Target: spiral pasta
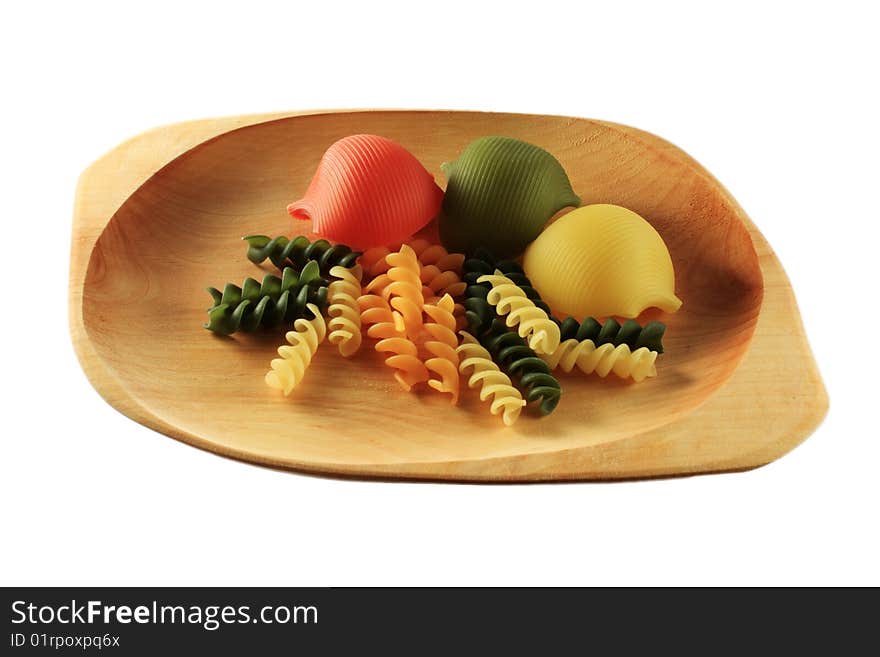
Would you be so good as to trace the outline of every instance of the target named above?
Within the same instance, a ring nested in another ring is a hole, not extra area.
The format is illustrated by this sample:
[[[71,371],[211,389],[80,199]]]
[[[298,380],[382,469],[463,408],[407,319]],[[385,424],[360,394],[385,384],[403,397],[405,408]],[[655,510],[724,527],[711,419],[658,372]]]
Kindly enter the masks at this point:
[[[528,403],[535,403],[542,414],[550,414],[556,407],[561,397],[562,389],[558,381],[551,373],[549,366],[528,346],[523,338],[507,328],[502,320],[495,319],[486,331],[477,336],[480,342],[490,353],[493,359],[523,393]]]
[[[453,314],[454,302],[449,294],[445,294],[436,304],[424,304],[424,311],[431,320],[423,325],[428,337],[422,345],[433,357],[427,359],[424,363],[428,371],[438,375],[440,379],[430,378],[427,385],[440,392],[451,394],[453,404],[457,404],[459,396],[459,359],[456,350],[458,343],[456,332],[456,320]]]
[[[208,321],[204,326],[215,333],[229,335],[239,330],[249,332],[261,327],[273,327],[291,322],[305,315],[307,304],[311,303],[322,309],[326,306],[328,290],[326,281],[320,276],[319,265],[314,261],[309,261],[300,272],[289,266],[283,270],[281,278],[273,275],[266,275],[261,283],[252,278],[246,278],[241,288],[229,282],[221,292],[215,288],[207,288],[215,303],[208,311]]]
[[[526,295],[539,308],[543,310],[553,319],[549,306],[545,303],[524,272],[521,266],[512,260],[497,260],[487,249],[479,248],[463,263],[463,280],[468,285],[476,285],[479,277],[488,274],[493,274],[496,270],[500,271],[522,290]],[[491,284],[483,283],[487,289],[491,289]]]
[[[495,274],[482,276],[477,279],[478,283],[491,283],[492,287],[487,296],[488,303],[494,305],[498,315],[506,315],[506,322],[509,327],[517,326],[520,337],[528,338],[530,348],[539,353],[553,353],[560,344],[560,333],[559,326],[549,318],[546,312],[536,306],[514,282],[497,270]]]
[[[394,251],[399,250],[399,244],[392,248],[385,246],[378,246],[367,249],[362,253],[358,259],[358,263],[362,266],[364,272],[370,279],[386,272],[389,268],[385,257]]]
[[[405,244],[399,250],[386,256],[386,260],[390,267],[387,273],[389,281],[382,294],[387,294],[391,307],[402,315],[409,336],[415,336],[420,332],[422,325],[422,310],[424,302],[420,277],[420,267],[415,253],[411,247]]]
[[[468,387],[473,388],[480,385],[480,400],[484,401],[492,396],[490,411],[494,416],[501,413],[504,424],[510,426],[515,423],[526,403],[518,389],[513,386],[510,379],[492,359],[491,355],[469,332],[461,331],[462,343],[455,349],[460,359],[458,372],[467,376],[469,371]]]
[[[379,295],[371,294],[366,294],[359,297],[357,301],[361,314],[361,324],[368,327],[367,336],[378,339],[394,337],[405,337],[406,332],[402,317],[399,312],[393,311],[387,300]]]
[[[467,285],[454,270],[444,270],[433,264],[430,265],[422,265],[420,271],[420,276],[423,286],[423,295],[430,296],[448,294],[454,297],[461,296],[464,292]]]
[[[299,318],[294,323],[294,330],[287,332],[286,339],[289,344],[278,348],[279,358],[273,359],[270,364],[271,370],[265,375],[265,383],[271,387],[282,391],[285,396],[290,394],[293,389],[300,383],[319,345],[324,339],[326,335],[326,326],[320,310],[316,305],[309,303],[307,307],[312,319]]]
[[[633,350],[645,347],[659,354],[664,352],[662,340],[666,327],[664,323],[657,321],[648,322],[643,328],[636,320],[628,319],[622,325],[613,318],[608,318],[604,324],[589,316],[581,323],[570,317],[562,321],[560,325],[561,341],[574,339],[579,342],[589,339],[597,346],[609,343],[615,346],[626,344]]]
[[[404,336],[396,335],[396,336],[384,338],[375,344],[376,351],[393,354],[385,359],[386,365],[395,369],[395,378],[406,391],[410,391],[416,384],[427,381],[429,377],[428,367],[418,358],[418,347],[412,340]]]
[[[632,351],[626,343],[615,346],[608,343],[597,346],[589,339],[581,341],[570,339],[562,342],[554,353],[539,355],[553,371],[558,367],[566,372],[571,372],[575,366],[586,374],[595,373],[601,377],[605,377],[612,372],[621,378],[631,378],[636,382],[641,382],[646,378],[656,376],[655,362],[658,354],[644,347]]]
[[[330,269],[330,275],[338,279],[330,283],[328,290],[329,300],[328,314],[330,318],[328,322],[329,335],[327,341],[338,346],[339,353],[345,357],[350,357],[359,350],[362,341],[361,328],[361,316],[358,300],[361,290],[360,280],[362,273],[360,267],[356,265],[350,269],[340,265],[336,265]]]
[[[326,275],[334,265],[349,268],[353,267],[361,253],[353,250],[345,244],[332,245],[327,240],[321,239],[312,242],[306,237],[301,235],[292,239],[282,236],[273,238],[263,235],[251,235],[241,238],[248,243],[247,258],[255,264],[260,264],[268,258],[279,269],[290,266],[300,270],[310,259],[318,262],[321,272]]]
[[[415,252],[420,263],[425,266],[433,265],[442,271],[453,271],[457,274],[461,274],[462,269],[462,265],[465,259],[464,255],[460,253],[450,253],[441,245],[420,238],[407,242]]]

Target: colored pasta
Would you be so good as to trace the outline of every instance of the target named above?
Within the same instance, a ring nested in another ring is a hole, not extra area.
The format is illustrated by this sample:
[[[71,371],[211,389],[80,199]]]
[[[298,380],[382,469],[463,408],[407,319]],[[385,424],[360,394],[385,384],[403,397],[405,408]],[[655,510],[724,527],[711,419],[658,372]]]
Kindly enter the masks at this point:
[[[386,256],[399,249],[399,245],[392,249],[386,246],[379,246],[370,248],[365,250],[358,259],[358,263],[361,265],[366,276],[371,279],[386,272],[390,268],[386,260]]]
[[[278,348],[279,358],[273,359],[270,364],[271,370],[265,375],[265,383],[271,387],[282,391],[285,396],[290,394],[303,378],[319,345],[324,339],[326,335],[326,326],[320,310],[315,304],[308,304],[307,309],[312,319],[298,318],[294,323],[294,330],[287,332],[286,339],[289,344]]]
[[[420,263],[425,266],[434,265],[442,271],[453,271],[459,275],[462,269],[462,265],[465,259],[464,254],[448,252],[442,245],[433,243],[427,240],[419,238],[408,242],[410,246],[415,252]]]
[[[634,350],[644,347],[659,354],[664,352],[662,340],[666,327],[664,323],[657,321],[648,322],[643,328],[636,320],[628,319],[622,325],[613,318],[607,319],[604,325],[591,317],[587,317],[581,324],[570,317],[562,321],[560,325],[561,341],[573,339],[579,341],[591,339],[596,346],[609,343],[615,346],[625,344]]]
[[[498,314],[506,317],[506,322],[509,327],[516,326],[520,336],[529,340],[529,347],[539,353],[553,353],[559,345],[560,339],[559,326],[549,318],[546,312],[537,307],[518,286],[497,270],[495,274],[480,276],[477,283],[491,283],[492,287],[487,296],[487,301],[494,306]]]
[[[485,249],[477,249],[472,256],[465,260],[463,267],[464,274],[463,279],[466,284],[475,285],[480,276],[494,273],[496,270],[501,272],[520,288],[535,305],[543,310],[552,318],[549,306],[543,301],[522,269],[516,262],[509,260],[498,260]],[[491,289],[491,284],[483,283],[487,289]]]
[[[311,220],[315,231],[329,239],[361,248],[385,245],[405,239],[415,233],[438,214],[444,193],[436,184],[433,177],[416,158],[402,146],[387,138],[377,135],[359,134],[345,137],[333,143],[323,155],[303,198],[289,205],[288,212],[294,220]]]
[[[387,293],[391,307],[401,313],[407,328],[408,335],[413,336],[419,334],[422,324],[422,310],[424,303],[420,274],[420,267],[414,251],[409,245],[403,244],[399,251],[390,254],[385,258],[390,267],[387,274],[389,281],[384,289]]]
[[[298,236],[292,239],[282,236],[273,238],[263,235],[252,235],[241,238],[248,243],[247,258],[255,264],[260,264],[268,258],[277,268],[292,267],[299,270],[310,260],[316,261],[320,267],[321,273],[326,275],[332,267],[337,266],[348,268],[355,266],[360,253],[343,244],[332,245],[327,240],[321,239],[312,242],[304,236]]]
[[[510,426],[515,423],[526,403],[518,389],[513,386],[510,379],[492,359],[491,354],[471,334],[461,330],[462,342],[456,349],[460,360],[459,367],[460,373],[467,376],[469,371],[468,388],[480,387],[480,400],[485,401],[491,397],[490,412],[494,415],[501,413],[504,424]]]
[[[423,284],[423,294],[426,296],[440,296],[448,294],[454,297],[461,296],[464,292],[467,285],[454,270],[442,270],[436,265],[431,265],[422,265],[420,271],[420,278]]]
[[[417,345],[408,337],[396,335],[396,336],[381,339],[375,346],[376,351],[391,354],[385,361],[386,365],[395,369],[395,378],[406,391],[410,391],[413,386],[428,380],[429,373],[425,365],[419,358]]]
[[[529,243],[534,240],[551,217],[565,206],[580,206],[580,200],[572,190],[570,182],[562,166],[551,154],[537,146],[510,137],[490,136],[475,140],[465,149],[457,160],[442,166],[448,180],[439,220],[440,236],[444,246],[452,251],[468,252],[482,245],[503,257],[517,257]]]
[[[422,346],[433,356],[423,362],[428,370],[440,377],[428,379],[428,386],[434,389],[451,395],[453,404],[457,404],[459,395],[459,359],[456,350],[458,343],[456,332],[456,320],[453,314],[454,304],[452,297],[446,294],[435,304],[424,304],[424,311],[429,317],[431,321],[425,323],[423,328],[428,335]]]
[[[548,364],[529,348],[524,339],[508,329],[501,320],[495,319],[488,330],[476,336],[480,342],[490,353],[494,362],[507,374],[524,395],[528,403],[534,403],[542,414],[549,414],[556,408],[563,392],[560,383],[552,374]]]
[[[359,265],[349,269],[343,266],[337,265],[330,269],[330,275],[338,279],[330,283],[328,290],[329,300],[328,314],[330,318],[328,322],[329,335],[328,341],[337,346],[341,355],[348,357],[357,352],[362,342],[361,327],[361,316],[358,301],[361,290],[360,280],[361,272]]]
[[[328,292],[325,279],[321,278],[318,263],[310,260],[300,272],[290,267],[284,269],[281,278],[267,274],[261,283],[252,278],[245,279],[242,288],[228,282],[222,293],[215,288],[207,288],[215,303],[208,311],[208,321],[204,326],[215,333],[229,335],[239,330],[249,332],[261,327],[269,328],[289,323],[304,316],[309,302],[322,310],[326,305]]]
[[[367,335],[372,338],[380,339],[406,336],[406,329],[402,316],[399,312],[393,311],[387,299],[375,294],[366,294],[359,297],[357,301],[361,314],[361,325],[367,327]]]
[[[582,207],[562,216],[541,233],[527,249],[523,259],[523,268],[558,317],[617,316],[634,318],[647,308],[657,307],[667,312],[675,312],[681,304],[674,291],[675,279],[672,261],[668,249],[656,229],[636,213],[616,205],[601,204]]]
[[[655,362],[658,354],[644,347],[632,351],[627,344],[614,345],[609,342],[597,347],[592,340],[587,339],[579,342],[573,338],[561,343],[555,352],[539,356],[549,365],[551,370],[558,368],[570,373],[576,366],[585,374],[595,373],[602,378],[612,372],[621,378],[630,378],[639,383],[646,378],[656,376]]]

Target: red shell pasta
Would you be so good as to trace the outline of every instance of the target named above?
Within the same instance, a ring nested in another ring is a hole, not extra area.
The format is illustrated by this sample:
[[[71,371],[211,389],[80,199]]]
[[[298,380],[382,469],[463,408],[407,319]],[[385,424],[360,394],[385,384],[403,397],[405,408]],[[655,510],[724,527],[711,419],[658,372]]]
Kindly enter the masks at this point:
[[[332,144],[323,155],[304,197],[288,206],[288,211],[294,219],[312,220],[314,231],[326,238],[362,249],[403,241],[423,227],[438,214],[443,196],[433,177],[412,154],[395,142],[381,136],[360,134],[346,137]]]

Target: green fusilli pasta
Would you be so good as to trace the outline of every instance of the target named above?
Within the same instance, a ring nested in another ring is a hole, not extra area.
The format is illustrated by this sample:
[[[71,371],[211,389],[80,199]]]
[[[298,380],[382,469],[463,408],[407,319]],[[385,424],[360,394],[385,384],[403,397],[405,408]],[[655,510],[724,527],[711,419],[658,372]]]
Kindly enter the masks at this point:
[[[304,236],[298,236],[292,239],[282,236],[273,238],[263,235],[252,235],[241,238],[248,243],[247,258],[256,264],[264,262],[267,258],[278,268],[292,267],[298,270],[304,267],[308,261],[316,261],[322,274],[327,275],[332,267],[339,266],[350,268],[355,265],[360,253],[343,244],[332,245],[327,240],[321,239],[311,242]]]
[[[299,271],[289,266],[283,269],[281,278],[273,275],[266,275],[262,283],[252,278],[245,279],[242,288],[229,282],[221,292],[215,288],[207,288],[215,303],[208,310],[208,321],[204,326],[215,333],[227,335],[240,331],[250,332],[260,327],[272,328],[281,325],[288,326],[297,319],[305,316],[307,304],[313,304],[323,311],[327,303],[327,281],[321,277],[318,262],[310,261]]]

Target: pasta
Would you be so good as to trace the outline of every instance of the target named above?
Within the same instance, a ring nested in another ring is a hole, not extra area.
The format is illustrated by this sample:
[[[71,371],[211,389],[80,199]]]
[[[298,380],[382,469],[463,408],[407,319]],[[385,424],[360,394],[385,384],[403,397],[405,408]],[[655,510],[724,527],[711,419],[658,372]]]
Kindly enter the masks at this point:
[[[393,310],[387,300],[376,294],[366,294],[358,298],[358,304],[361,310],[362,324],[368,326],[368,336],[379,339],[375,346],[375,351],[393,354],[385,360],[386,365],[395,369],[395,378],[404,389],[408,391],[417,384],[428,380],[429,372],[418,356],[418,347],[406,334],[406,328],[402,314]]]
[[[360,253],[343,244],[332,245],[327,240],[321,239],[312,242],[304,236],[298,236],[292,239],[282,236],[273,238],[263,235],[251,235],[241,238],[248,243],[247,258],[255,264],[260,264],[268,258],[279,270],[289,266],[299,270],[310,260],[317,261],[322,274],[327,274],[333,266],[349,268],[355,266]]]
[[[454,303],[452,297],[446,294],[435,304],[424,304],[424,312],[432,320],[424,324],[424,330],[428,335],[422,346],[433,356],[424,362],[428,371],[438,375],[440,379],[432,378],[428,380],[428,386],[440,392],[452,394],[452,404],[457,404],[459,396],[459,359],[456,350],[458,343],[456,332],[456,320],[453,315]]]
[[[350,357],[359,350],[362,341],[361,328],[361,316],[358,301],[361,290],[360,280],[361,276],[361,269],[357,265],[350,269],[337,265],[330,269],[330,275],[338,278],[330,284],[328,290],[329,300],[328,314],[330,318],[328,322],[329,335],[327,340],[338,347],[340,354],[346,357]]]
[[[392,249],[386,246],[377,246],[365,250],[358,259],[358,263],[362,266],[364,272],[370,279],[386,272],[389,267],[386,261],[385,257],[394,251],[399,250],[399,245]]]
[[[590,338],[579,342],[575,338],[561,342],[555,353],[539,355],[553,371],[558,367],[566,372],[571,372],[576,365],[585,374],[595,373],[601,377],[605,377],[613,371],[619,378],[631,378],[638,383],[646,378],[656,376],[655,362],[658,354],[644,347],[632,351],[626,343],[615,346],[610,342],[597,347]]]
[[[387,365],[397,370],[394,375],[396,379],[405,390],[409,391],[417,384],[427,381],[429,377],[428,370],[418,356],[418,347],[412,340],[404,336],[397,335],[381,339],[375,346],[376,351],[393,354],[384,360]]]
[[[562,390],[558,380],[553,376],[547,363],[543,360],[526,344],[525,340],[506,327],[503,321],[495,319],[486,331],[476,336],[480,342],[490,353],[493,359],[523,393],[527,402],[536,404],[540,412],[545,415],[554,411],[561,397]]]
[[[325,279],[321,278],[318,263],[310,260],[299,273],[291,267],[284,268],[281,278],[267,274],[261,283],[252,278],[245,279],[242,288],[228,282],[222,293],[215,288],[207,288],[215,303],[208,311],[208,321],[204,326],[209,330],[222,335],[229,335],[239,330],[247,332],[255,330],[259,327],[273,327],[291,322],[304,316],[310,302],[322,310],[326,305],[328,292]]]
[[[296,220],[311,220],[315,231],[328,239],[363,248],[385,245],[408,238],[437,216],[444,195],[432,176],[415,157],[402,146],[389,139],[376,135],[349,135],[333,143],[324,154],[303,198],[289,205],[288,212]]]
[[[357,301],[361,312],[361,324],[368,327],[367,332],[368,337],[380,339],[394,337],[405,337],[406,331],[402,316],[397,312],[392,310],[387,300],[379,295],[367,294],[359,297]]]
[[[510,379],[492,359],[491,354],[470,334],[465,331],[459,331],[463,342],[455,349],[460,359],[459,370],[461,374],[466,375],[470,372],[468,387],[473,388],[480,385],[480,400],[484,401],[492,396],[490,411],[494,416],[501,413],[504,424],[510,426],[515,423],[526,403],[518,389],[513,386]]]
[[[464,304],[465,314],[465,318],[470,331],[476,335],[480,334],[488,328],[492,322],[498,317],[494,307],[488,302],[487,298],[489,289],[481,285],[470,285],[466,288]]]
[[[420,278],[423,284],[423,295],[430,297],[431,296],[448,294],[454,297],[461,296],[464,292],[467,284],[463,282],[457,273],[451,270],[442,270],[436,265],[421,265]]]
[[[420,263],[425,266],[434,265],[442,271],[453,271],[457,274],[461,274],[462,266],[465,259],[464,255],[460,253],[449,253],[442,245],[433,243],[427,240],[419,238],[408,242],[410,246],[415,252]]]
[[[534,288],[522,269],[516,262],[509,260],[498,260],[485,249],[477,249],[472,256],[465,261],[463,267],[464,274],[463,279],[466,284],[471,285],[477,284],[478,278],[483,275],[492,274],[497,270],[503,273],[525,293],[528,298],[532,300],[537,307],[542,309],[552,318],[550,309]],[[491,289],[491,284],[483,283],[487,289]]]
[[[420,332],[422,324],[422,309],[424,302],[420,277],[420,268],[414,250],[404,243],[399,251],[388,255],[385,259],[390,266],[387,274],[389,281],[383,292],[383,296],[387,293],[391,307],[402,315],[409,336],[415,336]]]
[[[648,322],[643,328],[637,321],[630,319],[626,320],[622,325],[613,318],[609,318],[603,325],[592,317],[587,317],[581,324],[569,317],[560,324],[561,340],[575,339],[579,342],[588,339],[598,346],[608,343],[615,345],[626,344],[633,350],[645,347],[659,354],[663,352],[662,338],[665,332],[665,324],[658,321]]]
[[[301,381],[319,345],[324,339],[326,335],[326,326],[320,310],[315,304],[308,304],[307,309],[311,315],[312,319],[298,318],[294,323],[294,330],[286,332],[286,339],[289,344],[278,348],[278,353],[280,357],[272,360],[270,365],[271,369],[265,376],[265,383],[271,387],[282,391],[285,396],[289,395],[292,391]]]
[[[600,204],[582,207],[562,216],[539,235],[526,251],[523,262],[525,271],[557,316],[635,317],[648,307],[657,307],[668,312],[675,312],[682,303],[674,294],[675,280],[671,257],[661,237],[651,225],[637,214],[619,206]]]
[[[475,140],[465,149],[457,160],[442,166],[448,182],[439,219],[441,241],[450,251],[469,252],[482,245],[503,257],[519,256],[529,242],[535,239],[551,217],[564,207],[580,205],[580,200],[572,190],[570,182],[562,166],[551,154],[537,146],[508,137],[490,136]]]
[[[478,283],[491,283],[492,288],[487,295],[487,301],[494,306],[498,315],[506,315],[506,322],[509,327],[517,326],[520,337],[528,338],[530,348],[539,353],[553,353],[559,345],[560,339],[559,326],[549,318],[546,312],[535,306],[534,302],[529,299],[521,289],[499,271],[492,275],[485,275],[478,278]]]

